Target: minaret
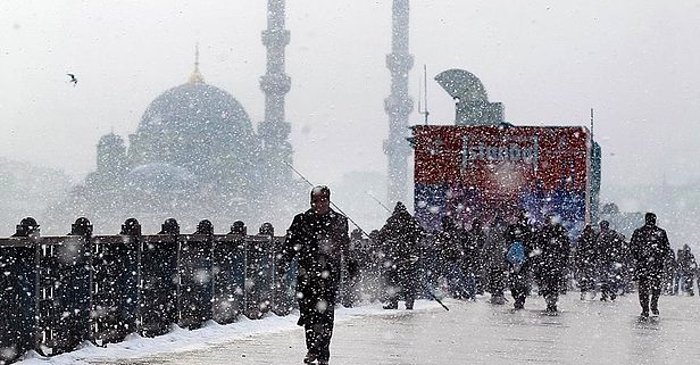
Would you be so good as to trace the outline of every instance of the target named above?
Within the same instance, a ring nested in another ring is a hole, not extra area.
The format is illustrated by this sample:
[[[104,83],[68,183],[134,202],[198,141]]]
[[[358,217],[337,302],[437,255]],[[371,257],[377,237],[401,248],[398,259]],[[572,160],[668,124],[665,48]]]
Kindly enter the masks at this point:
[[[387,55],[386,64],[391,74],[391,95],[385,99],[385,110],[389,117],[389,138],[384,141],[384,151],[388,158],[388,200],[392,205],[399,201],[405,201],[407,194],[408,158],[411,152],[409,144],[406,139],[408,132],[408,117],[413,109],[413,101],[408,94],[408,76],[413,64],[413,57],[409,52],[409,0],[393,0],[392,17],[392,53]]]
[[[267,47],[267,59],[266,74],[260,78],[260,86],[265,95],[265,120],[259,125],[258,132],[261,139],[262,157],[266,165],[266,179],[272,178],[273,189],[280,183],[284,183],[291,178],[291,171],[283,162],[292,164],[292,148],[288,140],[291,129],[290,124],[285,121],[285,95],[289,92],[291,83],[290,79],[285,73],[285,47],[290,43],[290,32],[285,29],[285,0],[268,0],[267,19],[268,28],[262,32],[262,43]]]

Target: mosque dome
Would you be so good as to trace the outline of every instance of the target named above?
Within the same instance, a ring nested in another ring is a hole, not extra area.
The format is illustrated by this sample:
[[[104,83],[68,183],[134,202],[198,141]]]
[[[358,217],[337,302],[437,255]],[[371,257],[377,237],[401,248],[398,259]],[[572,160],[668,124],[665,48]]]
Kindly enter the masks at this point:
[[[188,83],[169,89],[152,101],[144,113],[136,133],[130,137],[131,141],[130,154],[138,157],[133,161],[137,164],[164,163],[185,168],[199,176],[210,174],[211,164],[222,159],[250,159],[256,147],[257,140],[250,118],[240,103],[225,91],[205,83],[197,69]]]

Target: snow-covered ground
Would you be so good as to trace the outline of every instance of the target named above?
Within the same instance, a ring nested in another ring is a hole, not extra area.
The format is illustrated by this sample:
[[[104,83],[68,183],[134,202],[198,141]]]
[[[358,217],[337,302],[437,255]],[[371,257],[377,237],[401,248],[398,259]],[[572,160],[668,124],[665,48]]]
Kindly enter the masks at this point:
[[[510,306],[490,306],[484,297],[475,302],[445,301],[451,311],[445,311],[435,302],[419,301],[416,311],[395,310],[385,311],[378,304],[336,311],[337,321],[331,348],[333,364],[519,364],[523,363],[604,364],[700,364],[700,299],[696,297],[662,297],[660,304],[661,318],[657,321],[639,323],[636,295],[622,297],[616,302],[580,301],[576,292],[562,297],[560,304],[561,314],[555,317],[542,315],[543,299],[536,297],[529,297],[524,311],[513,312]],[[300,364],[305,352],[303,333],[295,324],[297,316],[280,317],[270,316],[258,321],[244,320],[224,327],[213,323],[202,329],[193,331],[177,329],[167,335],[150,339],[133,336],[126,341],[103,348],[88,346],[77,351],[47,359],[35,355],[19,364],[231,364]]]

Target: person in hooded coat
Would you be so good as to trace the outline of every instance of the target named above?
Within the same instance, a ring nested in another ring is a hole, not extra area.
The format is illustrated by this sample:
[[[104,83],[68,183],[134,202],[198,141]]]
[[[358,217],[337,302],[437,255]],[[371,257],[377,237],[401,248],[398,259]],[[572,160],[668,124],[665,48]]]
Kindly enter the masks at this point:
[[[486,243],[483,251],[484,253],[486,269],[488,277],[488,290],[491,295],[490,303],[500,305],[505,304],[504,290],[506,286],[508,267],[507,262],[505,258],[508,248],[506,244],[505,233],[507,225],[500,215],[495,218],[487,232],[486,239]]]
[[[581,293],[580,297],[582,300],[595,298],[595,290],[597,274],[598,252],[596,245],[595,233],[591,225],[586,225],[583,231],[579,237],[576,244],[576,255],[575,260],[578,273],[578,279]]]
[[[306,347],[308,351],[303,363],[314,364],[317,360],[319,365],[329,364],[330,352],[329,348],[333,330],[336,298],[341,279],[342,263],[351,261],[349,253],[350,237],[349,239],[347,218],[330,208],[330,189],[325,186],[317,186],[311,190],[311,208],[305,212],[295,216],[291,225],[287,232],[278,273],[279,277],[283,278],[292,260],[296,257],[298,261],[297,292],[300,312],[300,317],[297,324],[305,328]]]
[[[387,302],[384,309],[397,309],[399,295],[404,294],[406,309],[413,309],[414,302],[416,296],[418,279],[417,274],[419,254],[418,244],[422,234],[421,228],[408,211],[403,203],[397,202],[394,211],[380,231],[378,236],[383,248],[384,255],[385,278]]]
[[[447,290],[452,297],[458,299],[464,299],[468,297],[467,290],[467,278],[463,270],[464,251],[463,247],[466,240],[466,232],[455,223],[454,219],[450,216],[444,216],[441,221],[442,229],[437,235],[437,243],[441,265],[441,279],[445,281],[447,285]]]
[[[600,230],[596,237],[596,246],[598,250],[598,269],[601,286],[601,301],[615,300],[619,291],[622,274],[623,258],[624,240],[620,234],[611,228],[608,221],[602,220],[599,225]]]
[[[694,255],[693,255],[689,246],[686,244],[678,251],[677,260],[677,268],[678,266],[677,280],[680,285],[680,292],[689,294],[690,296],[694,295],[693,283],[697,269],[697,264]]]
[[[476,300],[477,289],[480,284],[479,282],[482,277],[481,273],[483,269],[483,250],[486,239],[486,235],[479,220],[475,219],[472,224],[471,229],[466,232],[466,236],[462,248],[463,255],[462,260],[462,271],[466,277],[466,291],[467,299],[472,300]]]
[[[641,316],[644,318],[649,316],[649,309],[654,316],[659,316],[658,301],[661,290],[661,281],[664,270],[664,264],[668,255],[672,253],[667,236],[666,231],[658,227],[656,223],[656,215],[650,212],[645,214],[645,225],[635,230],[630,241],[630,247],[634,262],[635,272],[635,277],[638,283],[638,292],[640,304],[642,308]]]
[[[537,250],[539,254],[538,267],[541,288],[541,292],[546,302],[546,311],[552,313],[558,312],[557,304],[560,287],[566,268],[570,246],[570,241],[566,229],[553,217],[549,217],[546,225],[542,227],[538,235]]]

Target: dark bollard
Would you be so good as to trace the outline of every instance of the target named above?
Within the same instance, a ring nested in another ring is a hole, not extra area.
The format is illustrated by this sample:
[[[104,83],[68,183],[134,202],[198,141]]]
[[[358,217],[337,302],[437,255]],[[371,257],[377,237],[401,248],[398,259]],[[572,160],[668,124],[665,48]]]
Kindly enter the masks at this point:
[[[120,234],[123,235],[137,236],[141,236],[141,226],[137,219],[135,218],[130,218],[125,221],[126,222],[122,225]]]
[[[28,221],[24,218],[18,227],[19,235],[15,234],[12,239],[0,239],[0,273],[6,273],[0,276],[0,307],[4,311],[0,319],[0,364],[13,362],[27,351],[35,348],[34,327],[35,329],[37,274],[39,269],[35,264],[35,255],[39,246],[35,238],[34,234],[38,233],[38,225],[34,222]],[[20,230],[19,226],[23,226]]]
[[[289,314],[297,305],[296,299],[296,280],[298,272],[298,264],[296,259],[290,263],[285,276],[278,276],[278,266],[283,265],[282,260],[285,237],[272,237],[272,238],[274,250],[273,267],[274,300],[272,310],[274,313],[281,316]]]
[[[122,341],[129,333],[136,332],[136,328],[139,305],[139,292],[138,287],[140,267],[139,262],[139,247],[141,239],[141,232],[140,225],[136,219],[130,217],[122,226],[119,236],[104,236],[93,242],[93,327],[93,340],[95,344],[100,345]],[[74,226],[80,232],[86,224],[80,218]]]
[[[232,224],[230,233],[235,234],[247,235],[247,228],[244,222],[239,220],[240,221],[236,221]]]
[[[92,236],[93,227],[90,221],[85,217],[80,217],[73,223],[71,227],[71,231],[70,235],[74,235],[88,237]]]
[[[212,271],[212,246],[213,224],[207,220],[202,220],[198,225],[195,233],[182,242],[180,254],[180,294],[179,301],[180,325],[186,328],[193,329],[201,327],[212,315],[213,294]]]
[[[169,218],[165,220],[165,221],[161,226],[161,231],[157,234],[164,234],[179,235],[180,233],[180,227],[176,219],[172,218]]]
[[[197,226],[196,232],[193,234],[213,235],[213,227],[212,223],[208,220],[204,220],[200,221]]]
[[[266,222],[261,225],[259,229],[259,235],[265,235],[274,236],[274,228],[272,224],[268,222]]]
[[[39,236],[40,230],[36,220],[32,217],[24,217],[16,227],[16,233],[11,236],[13,237],[22,237]]]
[[[273,267],[274,253],[273,241],[271,236],[258,236],[248,236],[246,244],[246,269],[245,288],[246,316],[251,319],[258,319],[271,309],[274,299]]]
[[[156,235],[143,237],[141,248],[141,276],[142,284],[140,301],[141,335],[151,337],[167,333],[171,324],[176,323],[178,318],[178,256],[179,244],[182,239],[178,222],[173,218],[168,218],[161,226],[161,231]]]
[[[245,244],[246,236],[242,234],[232,232],[224,236],[217,236],[213,243],[212,254],[214,298],[213,314],[213,318],[217,323],[224,324],[234,322],[244,310],[245,296],[245,279],[246,267]]]
[[[36,256],[39,266],[37,297],[37,324],[36,333],[37,339],[36,350],[45,355],[54,355],[74,350],[82,342],[90,338],[92,265],[91,264],[91,240],[89,236],[77,235],[68,235],[60,237],[45,237],[41,239],[41,243]]]

